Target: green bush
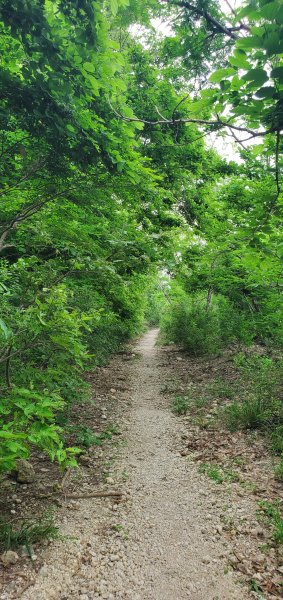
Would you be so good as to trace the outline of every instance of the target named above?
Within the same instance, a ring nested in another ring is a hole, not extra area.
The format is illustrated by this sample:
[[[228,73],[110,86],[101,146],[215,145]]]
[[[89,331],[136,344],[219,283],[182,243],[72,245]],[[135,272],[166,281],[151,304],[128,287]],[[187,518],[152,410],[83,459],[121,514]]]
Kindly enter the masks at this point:
[[[163,339],[167,343],[172,341],[183,346],[191,355],[198,356],[208,354],[216,354],[220,349],[220,331],[215,312],[211,311],[207,315],[202,298],[199,302],[197,298],[188,298],[187,300],[174,303],[168,306],[161,322],[161,331]]]
[[[198,468],[199,473],[204,474],[208,475],[207,476],[218,484],[222,484],[224,482],[224,478],[223,473],[219,467],[218,466],[205,463],[204,463]]]
[[[171,406],[172,412],[178,415],[183,415],[187,413],[189,406],[189,401],[187,397],[180,396],[176,396],[173,400],[171,404]]]
[[[277,544],[283,544],[283,525],[282,508],[282,504],[278,500],[272,504],[272,503],[265,501],[260,502],[260,508],[266,518],[270,524],[272,528],[272,536],[274,540]]]
[[[209,307],[207,305],[207,298],[202,294],[195,294],[177,299],[167,306],[161,321],[161,329],[162,337],[165,343],[172,341],[180,345],[190,354],[195,356],[210,355],[218,355],[224,347],[237,340],[245,341],[248,345],[251,341],[251,335],[248,328],[245,324],[245,318],[223,297],[219,296],[214,296]]]
[[[267,409],[264,403],[260,398],[255,397],[253,398],[248,398],[241,402],[234,402],[227,407],[224,412],[224,419],[226,424],[230,431],[234,431],[238,429],[256,429],[261,428],[268,422],[268,418],[272,415],[272,411],[268,410]]]
[[[272,430],[270,434],[270,442],[271,450],[276,454],[282,454],[283,456],[283,425],[279,425]]]
[[[265,356],[251,356],[247,358],[242,354],[236,357],[236,364],[240,372],[241,387],[237,400],[227,406],[222,413],[224,421],[229,429],[232,431],[239,429],[261,429],[265,431],[269,437],[272,450],[277,453],[281,453],[283,446],[283,405],[281,395],[282,378],[283,374],[282,365],[282,361],[277,361]]]
[[[168,303],[168,297],[167,290],[169,283],[167,280],[160,278],[156,281],[156,278],[154,278],[148,290],[147,302],[145,312],[145,320],[148,326],[153,327],[159,326],[160,322],[161,316],[166,307]]]
[[[9,394],[0,401],[0,410],[1,414],[0,421],[0,472],[14,469],[16,458],[25,458],[29,457],[30,446],[35,445],[48,454],[52,460],[57,460],[63,469],[67,466],[76,466],[75,456],[81,451],[77,448],[64,448],[62,438],[63,430],[55,422],[56,412],[62,410],[64,403],[57,394],[40,393],[24,388],[13,388]]]
[[[28,458],[31,446],[36,446],[53,460],[58,461],[62,470],[66,465],[75,466],[79,448],[64,448],[64,419],[62,409],[66,415],[69,403],[89,400],[90,385],[85,382],[83,375],[86,368],[105,363],[120,344],[142,330],[145,301],[144,275],[133,275],[133,281],[126,282],[116,275],[108,293],[96,290],[87,278],[74,280],[58,284],[53,287],[44,287],[33,297],[26,297],[26,307],[21,305],[20,295],[23,288],[29,294],[38,260],[33,257],[18,261],[9,271],[0,274],[6,283],[0,284],[0,377],[1,385],[0,408],[0,472],[14,469],[16,458]]]
[[[282,456],[281,460],[274,470],[274,474],[276,479],[283,482],[283,458]]]
[[[101,446],[104,441],[112,439],[112,435],[117,435],[118,431],[117,426],[113,425],[108,426],[105,430],[97,434],[93,432],[93,430],[87,426],[82,424],[78,425],[70,426],[66,428],[67,432],[75,433],[76,437],[76,443],[83,447],[88,448],[94,445]]]

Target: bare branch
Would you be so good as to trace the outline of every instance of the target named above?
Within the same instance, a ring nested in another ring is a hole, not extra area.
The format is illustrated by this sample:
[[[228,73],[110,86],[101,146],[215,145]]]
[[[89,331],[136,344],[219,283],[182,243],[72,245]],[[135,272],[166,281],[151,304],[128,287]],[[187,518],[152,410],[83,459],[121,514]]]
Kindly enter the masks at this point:
[[[170,119],[165,119],[162,115],[162,120],[148,120],[140,118],[134,117],[127,117],[118,112],[112,105],[109,99],[108,100],[109,106],[118,118],[128,122],[138,122],[143,123],[147,125],[172,125],[189,123],[207,126],[212,128],[212,130],[221,129],[225,127],[232,129],[236,131],[250,134],[250,137],[241,141],[246,141],[253,138],[264,136],[270,133],[275,133],[273,128],[260,132],[256,132],[249,128],[236,125],[232,124],[229,120],[225,121],[219,118],[216,120],[210,120],[190,118]]]
[[[172,115],[172,119],[175,120],[175,115],[178,108],[181,104],[187,100],[190,96],[188,93],[186,96],[179,101],[173,110]]]
[[[164,117],[156,105],[155,108],[158,114],[162,119],[162,121],[166,123],[166,117]]]
[[[190,11],[201,17],[202,17],[220,33],[224,34],[232,39],[236,40],[238,36],[235,35],[233,28],[227,27],[221,23],[214,17],[204,9],[196,6],[185,0],[162,0],[174,6],[178,6],[185,9]]]
[[[226,4],[230,10],[234,15],[235,16],[236,16],[236,12],[230,3],[229,0],[224,0]]]
[[[244,145],[242,140],[238,139],[238,138],[235,133],[231,128],[229,128],[232,136],[237,143],[241,146],[243,150],[246,150],[246,147]]]
[[[227,6],[228,6],[231,11],[231,12],[236,18],[240,24],[238,28],[237,28],[238,30],[242,29],[246,31],[250,32],[250,28],[244,23],[243,22],[238,20],[237,16],[237,12],[236,11],[232,6],[229,1],[230,0],[224,0]]]

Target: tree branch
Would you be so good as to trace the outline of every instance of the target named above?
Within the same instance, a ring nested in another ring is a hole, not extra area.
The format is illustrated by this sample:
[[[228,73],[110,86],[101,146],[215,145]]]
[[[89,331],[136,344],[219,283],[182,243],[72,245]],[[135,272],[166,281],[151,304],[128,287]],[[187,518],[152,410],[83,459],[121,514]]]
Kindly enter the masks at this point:
[[[231,128],[229,128],[232,136],[237,143],[242,147],[242,149],[246,151],[246,148],[243,143],[242,140],[238,139],[238,138],[235,133]]]
[[[16,229],[18,225],[29,218],[40,210],[44,206],[48,203],[68,193],[72,189],[76,189],[75,185],[70,188],[65,189],[61,192],[57,192],[57,193],[42,200],[29,205],[14,217],[2,230],[0,234],[0,252],[1,252],[10,245],[5,244],[6,239],[14,229]],[[76,182],[76,186],[79,181]]]
[[[24,175],[14,184],[9,187],[4,189],[0,192],[0,196],[6,195],[6,194],[12,190],[17,189],[23,182],[28,180],[30,177],[32,175],[45,166],[45,165],[44,161],[43,163],[38,163]]]
[[[185,0],[162,0],[169,4],[183,8],[192,12],[199,16],[204,18],[208,24],[212,25],[218,32],[223,34],[235,40],[239,38],[234,34],[234,28],[227,27],[221,23],[214,17],[204,9],[196,6]]]
[[[215,130],[225,127],[232,129],[236,131],[250,134],[250,139],[267,135],[276,131],[272,128],[261,132],[256,132],[249,128],[240,126],[234,125],[229,121],[224,121],[219,118],[216,120],[210,120],[190,118],[170,119],[163,118],[160,120],[148,120],[136,117],[127,117],[118,112],[112,105],[109,99],[108,100],[109,106],[118,118],[128,122],[138,122],[143,123],[147,125],[172,125],[189,123],[207,126]]]

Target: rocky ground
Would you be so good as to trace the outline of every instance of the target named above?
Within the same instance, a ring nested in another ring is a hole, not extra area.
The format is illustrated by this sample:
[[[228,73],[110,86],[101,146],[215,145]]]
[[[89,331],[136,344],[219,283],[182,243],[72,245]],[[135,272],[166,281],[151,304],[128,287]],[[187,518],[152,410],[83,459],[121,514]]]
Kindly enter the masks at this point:
[[[57,517],[63,539],[33,549],[33,563],[21,555],[14,566],[2,567],[2,583],[1,600],[20,598],[24,600],[92,600],[96,599],[145,600],[224,600],[256,598],[281,599],[280,582],[283,578],[283,556],[272,540],[270,527],[258,514],[258,501],[280,497],[279,485],[270,475],[272,469],[262,440],[241,434],[229,434],[211,425],[213,414],[225,397],[215,399],[208,405],[195,403],[187,416],[175,416],[169,407],[176,394],[186,395],[192,384],[201,388],[218,376],[233,375],[228,356],[216,361],[192,360],[173,347],[163,348],[155,345],[157,334],[155,330],[145,335],[133,351],[116,356],[108,367],[92,376],[97,405],[76,408],[76,420],[101,428],[110,424],[115,433],[101,448],[92,445],[82,458],[80,471],[71,474],[64,488],[65,497],[57,495]],[[17,485],[9,492],[15,513],[26,514],[36,489],[34,485]],[[73,494],[85,496],[98,490],[123,492],[121,498],[69,498]],[[51,469],[48,481],[41,481],[41,492],[52,489],[59,476],[49,467],[39,467],[35,459],[35,469]],[[209,470],[210,465],[218,465],[220,475],[213,479]],[[34,501],[42,504],[43,498]],[[44,477],[48,473],[39,471]]]

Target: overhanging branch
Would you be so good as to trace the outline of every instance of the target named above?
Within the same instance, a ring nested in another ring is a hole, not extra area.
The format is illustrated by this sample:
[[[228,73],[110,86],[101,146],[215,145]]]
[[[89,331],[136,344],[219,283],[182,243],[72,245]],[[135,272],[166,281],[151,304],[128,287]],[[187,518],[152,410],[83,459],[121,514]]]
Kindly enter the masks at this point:
[[[72,189],[76,189],[77,184],[84,178],[81,178],[74,183],[70,189],[70,187],[54,194],[42,200],[30,204],[24,208],[11,219],[11,221],[2,227],[2,231],[0,231],[0,252],[6,248],[11,245],[5,243],[7,238],[11,233],[14,230],[24,221],[25,221],[38,212],[42,208],[47,204],[53,201],[62,196],[66,195]]]
[[[200,17],[204,18],[207,23],[212,26],[214,30],[231,38],[235,40],[239,37],[235,33],[235,31],[242,29],[242,25],[241,25],[235,29],[234,27],[228,27],[220,22],[207,11],[203,8],[198,7],[188,1],[184,0],[162,0],[171,5],[180,7],[193,13]]]
[[[149,120],[136,117],[128,117],[120,113],[114,108],[109,99],[107,100],[111,109],[118,118],[128,122],[139,122],[148,125],[173,125],[189,123],[211,127],[212,132],[223,128],[228,128],[240,132],[247,133],[251,136],[250,139],[267,135],[276,131],[275,129],[271,128],[267,130],[258,132],[251,129],[250,128],[232,124],[229,120],[225,121],[219,118],[215,120],[210,120],[191,118],[174,118],[168,119],[162,116],[158,110],[158,114],[163,118],[155,120]]]

